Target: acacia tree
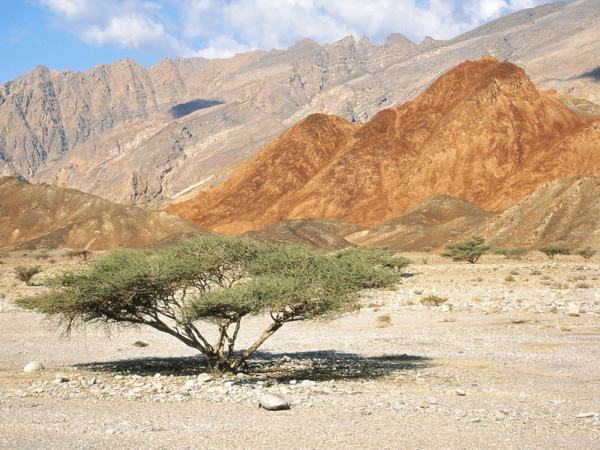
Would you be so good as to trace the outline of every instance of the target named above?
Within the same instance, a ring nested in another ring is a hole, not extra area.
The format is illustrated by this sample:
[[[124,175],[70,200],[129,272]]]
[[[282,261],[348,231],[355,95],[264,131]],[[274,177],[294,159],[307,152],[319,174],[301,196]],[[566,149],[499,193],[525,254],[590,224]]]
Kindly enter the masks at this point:
[[[359,292],[364,289],[387,287],[399,281],[402,269],[410,262],[403,257],[392,257],[380,250],[346,250],[333,255],[310,252],[308,248],[299,246],[288,247],[235,238],[210,236],[181,242],[177,245],[151,254],[130,250],[115,252],[77,272],[67,272],[46,282],[52,287],[49,292],[17,301],[18,305],[57,319],[65,334],[81,324],[102,324],[109,330],[111,326],[148,326],[171,335],[204,355],[211,366],[220,370],[235,372],[263,343],[287,322],[307,320],[329,320],[359,308]],[[268,313],[272,321],[254,343],[242,352],[236,352],[236,343],[243,319]],[[218,332],[216,340],[210,343],[205,330],[200,326],[202,322],[214,326]]]
[[[473,236],[473,237],[464,241],[451,244],[445,246],[445,251],[439,254],[444,257],[449,257],[456,261],[467,261],[470,263],[475,264],[481,256],[491,248],[491,246],[484,243],[484,239],[479,236]]]

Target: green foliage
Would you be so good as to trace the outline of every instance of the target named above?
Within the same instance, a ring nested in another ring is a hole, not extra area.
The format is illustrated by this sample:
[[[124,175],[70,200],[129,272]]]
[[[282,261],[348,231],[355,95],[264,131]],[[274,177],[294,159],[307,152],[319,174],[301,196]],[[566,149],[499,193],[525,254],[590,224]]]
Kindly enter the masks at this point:
[[[14,268],[18,278],[19,279],[24,282],[29,286],[32,278],[37,274],[43,272],[40,266],[29,267],[21,266]]]
[[[508,282],[515,282],[516,280],[512,275],[508,275],[505,277],[505,281]]]
[[[422,247],[421,250],[426,253],[429,253],[432,249],[433,248],[428,246],[426,247]]]
[[[391,257],[382,250],[346,250],[333,255],[311,252],[307,247],[274,245],[235,238],[211,236],[190,240],[184,240],[174,246],[149,254],[140,251],[126,250],[115,252],[77,272],[67,272],[50,280],[51,292],[18,300],[19,305],[56,318],[67,334],[78,325],[90,323],[102,324],[106,326],[145,325],[169,334],[201,352],[216,370],[235,371],[268,338],[287,322],[306,320],[329,320],[359,308],[359,292],[364,289],[389,287],[400,281],[402,268],[410,262],[403,257]],[[235,355],[235,345],[242,319],[267,313],[273,321],[255,342],[241,354]],[[212,324],[217,328],[218,336],[212,345],[197,326],[198,321]]]
[[[435,295],[430,295],[421,299],[421,304],[428,306],[438,306],[442,304],[447,300],[443,298]]]
[[[479,236],[474,236],[466,241],[450,244],[445,246],[445,251],[440,254],[442,256],[451,258],[456,261],[467,261],[470,263],[475,264],[481,256],[491,248],[491,246],[484,244],[484,239]]]
[[[425,266],[428,262],[428,258],[424,257],[423,259],[422,257],[422,262]]]
[[[588,248],[577,250],[576,254],[584,258],[585,259],[589,259],[593,257],[597,252],[596,250],[591,249],[591,247],[586,247]]]
[[[377,323],[378,327],[388,327],[392,324],[391,323],[392,320],[390,315],[381,315],[377,317]]]
[[[507,249],[499,249],[493,252],[497,255],[502,255],[509,259],[517,259],[519,260],[530,251],[527,247],[517,247],[519,248]]]
[[[537,250],[547,255],[550,259],[554,259],[555,255],[569,255],[571,250],[559,244],[550,244]]]

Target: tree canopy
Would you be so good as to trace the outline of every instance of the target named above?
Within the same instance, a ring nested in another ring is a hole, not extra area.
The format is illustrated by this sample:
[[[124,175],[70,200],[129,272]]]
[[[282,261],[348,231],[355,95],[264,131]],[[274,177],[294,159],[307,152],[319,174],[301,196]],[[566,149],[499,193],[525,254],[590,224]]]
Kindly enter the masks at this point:
[[[118,251],[91,263],[78,272],[67,272],[48,280],[49,292],[18,300],[19,305],[57,319],[66,334],[79,325],[91,323],[107,326],[148,326],[171,335],[201,352],[215,368],[235,372],[259,346],[287,322],[306,320],[330,320],[359,308],[359,292],[366,289],[387,287],[399,281],[402,269],[410,263],[406,258],[392,256],[381,250],[352,249],[329,254],[311,252],[308,247],[275,245],[236,238],[211,236],[190,240],[183,240],[177,245],[148,254],[141,251],[129,250]],[[243,318],[268,314],[272,322],[249,348],[236,353],[235,345]],[[198,324],[202,322],[215,326],[219,332],[216,341],[211,343]]]
[[[491,248],[491,246],[484,244],[484,239],[479,236],[473,236],[473,237],[464,241],[451,244],[445,246],[445,251],[439,254],[444,257],[449,257],[456,261],[467,261],[473,264],[475,264],[481,256]]]

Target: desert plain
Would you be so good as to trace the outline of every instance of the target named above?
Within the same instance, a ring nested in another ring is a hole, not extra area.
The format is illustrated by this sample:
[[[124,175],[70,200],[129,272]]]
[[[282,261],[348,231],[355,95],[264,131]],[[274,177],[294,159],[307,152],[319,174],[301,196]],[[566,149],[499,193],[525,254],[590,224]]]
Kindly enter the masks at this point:
[[[588,261],[578,256],[558,256],[552,261],[540,252],[529,252],[521,261],[485,254],[477,264],[457,263],[429,253],[403,253],[414,262],[406,269],[402,283],[388,290],[365,292],[362,310],[333,322],[290,323],[263,344],[241,375],[211,374],[203,357],[175,339],[149,329],[113,329],[109,336],[104,329],[89,327],[66,338],[42,316],[13,306],[14,299],[41,291],[44,277],[84,264],[58,249],[47,253],[21,251],[5,254],[0,265],[0,447],[4,449],[49,448],[313,449],[322,448],[391,449],[595,449],[600,443],[600,261],[597,255]],[[245,321],[240,332],[241,346],[249,345],[265,327],[266,317]],[[278,393],[291,404],[288,410],[268,411],[258,406],[264,393]],[[28,286],[15,277],[16,265],[41,265],[43,270]],[[23,367],[36,360],[42,363],[44,370],[25,373]],[[440,306],[426,306],[420,302],[430,296],[440,297]]]

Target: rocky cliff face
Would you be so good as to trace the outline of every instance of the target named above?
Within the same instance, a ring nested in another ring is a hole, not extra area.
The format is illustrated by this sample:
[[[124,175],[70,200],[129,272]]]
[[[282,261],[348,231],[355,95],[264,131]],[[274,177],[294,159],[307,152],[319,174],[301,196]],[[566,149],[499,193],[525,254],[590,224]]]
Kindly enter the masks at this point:
[[[50,249],[66,247],[76,249],[104,250],[119,248],[134,248],[144,246],[166,238],[184,234],[191,235],[206,235],[210,232],[163,211],[150,211],[139,208],[121,205],[72,189],[65,189],[45,184],[35,185],[11,177],[1,177],[0,184],[0,246],[3,250],[12,249]]]
[[[0,87],[0,174],[77,189],[119,202],[153,206],[186,199],[221,182],[240,164],[295,123],[313,113],[335,114],[353,123],[365,123],[383,109],[399,106],[417,97],[433,81],[459,63],[488,54],[526,68],[535,84],[600,104],[600,87],[596,57],[600,48],[600,0],[580,0],[570,4],[554,3],[506,16],[448,42],[427,39],[417,46],[400,34],[391,34],[383,45],[372,45],[367,38],[346,38],[333,44],[321,45],[306,39],[285,50],[255,51],[227,59],[208,61],[202,58],[163,60],[148,70],[129,60],[98,66],[84,73],[50,72],[41,66]]]
[[[236,234],[285,219],[312,218],[320,217],[369,227],[397,217],[421,201],[438,194],[448,194],[473,203],[489,211],[501,211],[515,203],[531,191],[556,178],[582,173],[600,175],[600,118],[565,105],[557,94],[539,91],[520,67],[485,56],[480,61],[463,63],[440,78],[419,97],[399,107],[382,111],[365,125],[356,125],[335,116],[312,115],[297,124],[256,155],[221,185],[190,200],[170,207],[170,211],[190,221],[218,232]]]

